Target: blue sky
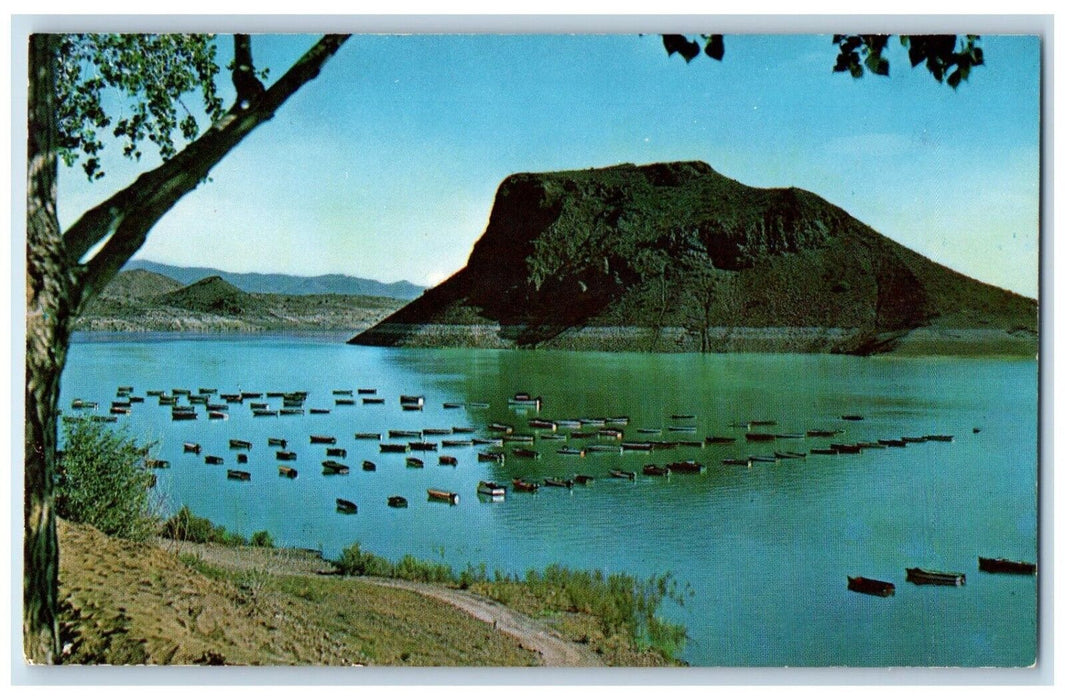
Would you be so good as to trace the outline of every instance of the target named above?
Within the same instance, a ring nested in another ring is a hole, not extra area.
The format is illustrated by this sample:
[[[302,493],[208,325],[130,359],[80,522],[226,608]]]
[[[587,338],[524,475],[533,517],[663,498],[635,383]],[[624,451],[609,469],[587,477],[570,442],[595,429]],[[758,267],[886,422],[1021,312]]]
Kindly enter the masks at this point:
[[[1040,44],[1034,36],[983,36],[986,64],[956,91],[935,82],[923,68],[911,69],[903,48],[891,40],[892,77],[858,79],[830,72],[836,53],[828,35],[727,35],[724,62],[700,58],[690,64],[666,55],[658,36],[618,35],[355,35],[324,70],[212,171],[212,181],[190,194],[159,222],[137,257],[181,265],[207,265],[238,272],[341,273],[392,281],[433,284],[461,268],[486,225],[496,187],[509,173],[698,159],[744,184],[761,187],[801,187],[822,196],[891,238],[965,274],[1034,297],[1038,288]],[[152,162],[133,165],[107,160],[109,177],[89,186],[78,169],[61,173],[58,211],[64,227]],[[258,36],[252,41],[256,60],[277,78],[316,36]],[[219,42],[224,61],[231,42]],[[228,94],[228,76],[218,80]]]

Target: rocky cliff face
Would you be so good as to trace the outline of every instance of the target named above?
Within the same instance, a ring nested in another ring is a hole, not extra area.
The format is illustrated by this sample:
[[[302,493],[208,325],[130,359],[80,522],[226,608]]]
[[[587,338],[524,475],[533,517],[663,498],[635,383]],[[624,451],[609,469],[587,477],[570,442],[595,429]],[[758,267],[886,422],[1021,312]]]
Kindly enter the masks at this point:
[[[351,341],[371,345],[459,345],[681,351],[761,350],[871,352],[887,350],[916,328],[948,328],[1021,333],[1033,349],[1038,321],[1035,301],[971,280],[898,245],[817,196],[798,189],[753,189],[723,176],[702,162],[690,162],[510,176],[500,185],[487,229],[475,246],[465,269]],[[742,329],[763,329],[754,335],[792,339],[735,346]]]

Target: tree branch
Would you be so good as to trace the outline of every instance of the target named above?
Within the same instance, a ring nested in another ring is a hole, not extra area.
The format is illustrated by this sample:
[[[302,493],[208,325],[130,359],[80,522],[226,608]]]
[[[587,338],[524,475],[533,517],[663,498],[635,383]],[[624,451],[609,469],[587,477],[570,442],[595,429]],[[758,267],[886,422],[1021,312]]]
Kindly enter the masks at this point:
[[[240,100],[200,138],[190,144],[173,158],[139,177],[130,185],[87,212],[69,228],[64,237],[71,264],[75,265],[90,248],[111,235],[110,239],[85,267],[80,276],[79,308],[98,293],[144,242],[151,227],[186,194],[196,188],[214,166],[249,133],[262,123],[270,119],[278,108],[302,86],[317,76],[325,62],[340,48],[350,35],[326,35],[311,48],[273,85],[257,100],[242,108]]]

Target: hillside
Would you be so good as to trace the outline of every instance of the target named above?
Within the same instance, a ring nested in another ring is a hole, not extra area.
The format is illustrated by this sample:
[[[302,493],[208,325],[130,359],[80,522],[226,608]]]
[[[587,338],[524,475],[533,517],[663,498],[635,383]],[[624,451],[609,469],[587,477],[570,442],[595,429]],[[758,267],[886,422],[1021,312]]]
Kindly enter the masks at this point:
[[[353,330],[368,327],[397,309],[402,301],[392,298],[329,294],[307,295],[249,294],[217,276],[206,278],[184,287],[176,280],[145,270],[121,271],[75,322],[75,330],[104,331],[161,331],[228,332]]]
[[[798,189],[757,189],[728,179],[701,161],[510,176],[499,187],[488,226],[461,272],[350,341],[357,344],[415,346],[456,345],[650,351],[779,351],[864,353],[911,349],[922,352],[999,352],[1034,354],[1037,348],[1038,311],[1036,301],[969,279],[899,245],[814,194]]]
[[[339,294],[343,295],[384,297],[408,300],[419,296],[424,288],[405,281],[390,283],[338,274],[314,276],[301,276],[281,274],[251,273],[233,273],[213,268],[173,266],[149,261],[133,260],[124,267],[124,271],[142,270],[156,273],[174,279],[182,285],[188,285],[208,277],[219,277],[244,292],[264,294],[309,295]]]

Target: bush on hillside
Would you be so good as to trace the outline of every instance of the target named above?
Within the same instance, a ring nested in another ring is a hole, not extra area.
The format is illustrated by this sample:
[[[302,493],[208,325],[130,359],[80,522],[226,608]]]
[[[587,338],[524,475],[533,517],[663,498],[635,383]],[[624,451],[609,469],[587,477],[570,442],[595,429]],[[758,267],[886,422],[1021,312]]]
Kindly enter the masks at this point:
[[[109,535],[141,542],[155,534],[159,520],[152,501],[150,488],[154,481],[152,471],[146,466],[155,444],[140,444],[123,428],[116,431],[106,424],[83,420],[64,422],[64,449],[59,461],[56,494],[57,515],[71,521],[90,525]]]

